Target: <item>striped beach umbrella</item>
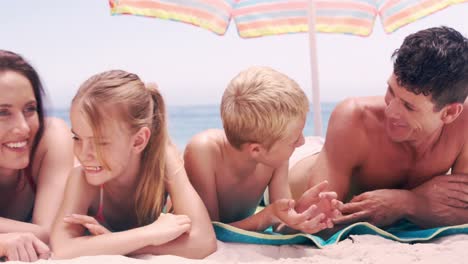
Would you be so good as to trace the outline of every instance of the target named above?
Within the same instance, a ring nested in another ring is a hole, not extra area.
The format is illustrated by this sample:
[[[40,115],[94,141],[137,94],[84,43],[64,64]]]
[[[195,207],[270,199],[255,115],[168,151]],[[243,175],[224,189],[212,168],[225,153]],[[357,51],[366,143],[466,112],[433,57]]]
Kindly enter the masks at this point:
[[[127,14],[166,19],[192,24],[206,29],[220,35],[224,35],[233,19],[239,34],[242,38],[249,38],[290,33],[309,32],[313,108],[314,112],[314,135],[322,135],[321,128],[320,91],[318,83],[318,69],[315,32],[342,33],[363,36],[370,35],[374,26],[375,20],[379,17],[384,29],[388,33],[392,32],[405,25],[454,4],[468,2],[468,0],[109,0],[112,14]],[[309,31],[309,27],[316,29]]]

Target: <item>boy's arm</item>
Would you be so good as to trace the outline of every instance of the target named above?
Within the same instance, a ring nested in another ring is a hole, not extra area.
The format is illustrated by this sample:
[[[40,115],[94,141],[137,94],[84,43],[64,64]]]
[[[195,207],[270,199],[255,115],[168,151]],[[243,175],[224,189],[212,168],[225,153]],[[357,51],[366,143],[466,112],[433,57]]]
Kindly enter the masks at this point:
[[[273,225],[276,225],[280,223],[280,220],[276,217],[272,205],[277,201],[281,199],[291,199],[291,194],[288,183],[288,162],[284,162],[286,163],[279,168],[274,170],[272,177],[268,186],[270,205],[253,215],[242,220],[235,222],[229,224],[231,225],[245,230],[254,231],[262,231]],[[287,203],[282,205],[287,209]]]
[[[294,230],[300,230],[307,233],[315,233],[326,227],[320,222],[324,219],[324,215],[315,215],[316,206],[312,206],[303,212],[297,213],[295,209],[295,201],[291,199],[291,195],[288,183],[288,162],[285,162],[282,166],[274,171],[269,186],[270,204],[262,210],[255,214],[242,220],[235,222],[229,224],[231,225],[246,230],[253,231],[263,231],[269,227],[283,223],[289,228],[282,230],[282,232],[291,233],[290,227]]]
[[[217,158],[216,149],[216,143],[212,141],[209,137],[199,133],[198,135],[194,136],[185,148],[184,157],[184,163],[188,178],[202,200],[208,211],[211,221],[220,221],[219,215],[217,189],[215,176],[216,156]]]

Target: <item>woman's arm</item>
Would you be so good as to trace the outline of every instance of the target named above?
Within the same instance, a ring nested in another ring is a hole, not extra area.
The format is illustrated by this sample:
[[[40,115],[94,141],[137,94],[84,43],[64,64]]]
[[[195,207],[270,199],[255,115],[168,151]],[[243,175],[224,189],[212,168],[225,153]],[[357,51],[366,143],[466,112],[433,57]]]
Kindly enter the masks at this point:
[[[33,177],[37,184],[32,223],[27,223],[4,218],[0,218],[0,232],[26,232],[31,233],[46,243],[48,243],[50,230],[56,214],[61,202],[67,176],[73,165],[74,158],[72,147],[72,141],[69,128],[63,120],[52,118],[47,118],[45,125],[44,134],[38,146],[32,165],[32,169]]]
[[[180,214],[187,215],[191,220],[191,228],[189,232],[168,243],[158,246],[147,247],[132,254],[154,254],[159,255],[168,254],[181,256],[191,258],[203,258],[213,253],[216,249],[216,237],[206,208],[197,193],[189,182],[182,160],[175,146],[170,144],[167,149],[166,155],[167,181],[166,186],[171,198],[175,214]]]

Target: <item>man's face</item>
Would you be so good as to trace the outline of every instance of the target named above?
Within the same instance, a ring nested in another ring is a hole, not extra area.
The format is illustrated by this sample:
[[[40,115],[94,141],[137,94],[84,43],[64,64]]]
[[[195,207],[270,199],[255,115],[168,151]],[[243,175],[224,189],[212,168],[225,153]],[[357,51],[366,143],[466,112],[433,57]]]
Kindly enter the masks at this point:
[[[386,117],[385,124],[387,134],[394,142],[414,141],[431,134],[442,126],[441,112],[436,112],[434,103],[431,100],[431,96],[425,96],[422,94],[417,95],[407,90],[403,87],[398,85],[395,74],[392,74],[388,81],[388,86],[385,98],[386,105],[385,114]]]

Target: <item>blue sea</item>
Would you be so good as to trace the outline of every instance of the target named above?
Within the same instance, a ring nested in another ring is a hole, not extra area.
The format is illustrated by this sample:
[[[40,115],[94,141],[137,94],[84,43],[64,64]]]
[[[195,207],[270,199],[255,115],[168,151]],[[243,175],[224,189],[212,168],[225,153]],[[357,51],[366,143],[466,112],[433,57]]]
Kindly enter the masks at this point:
[[[183,149],[192,136],[204,130],[211,128],[218,128],[222,129],[222,124],[220,114],[219,105],[197,105],[195,106],[168,106],[168,119],[169,133],[174,143],[181,149]],[[325,135],[330,115],[337,103],[322,103],[322,126],[323,135]],[[69,109],[58,109],[54,110],[49,110],[48,115],[63,118],[70,126],[69,115]],[[304,130],[304,135],[307,136],[313,135],[313,113],[309,112]]]

